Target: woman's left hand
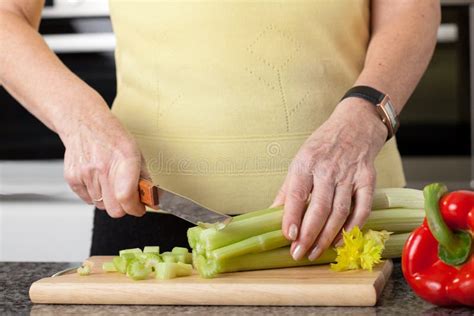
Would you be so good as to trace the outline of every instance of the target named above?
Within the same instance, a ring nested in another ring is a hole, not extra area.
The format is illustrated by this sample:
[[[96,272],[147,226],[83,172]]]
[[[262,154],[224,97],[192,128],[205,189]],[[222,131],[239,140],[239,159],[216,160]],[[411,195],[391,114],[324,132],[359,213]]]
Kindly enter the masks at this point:
[[[376,175],[373,161],[384,144],[387,136],[387,129],[376,112],[374,105],[360,98],[347,98],[340,102],[328,120],[307,139],[298,152],[291,164],[286,178],[273,204],[275,206],[284,204],[284,213],[282,229],[287,239],[293,240],[291,251],[293,258],[298,261],[307,253],[310,260],[316,259],[324,250],[328,248],[343,228],[349,230],[356,225],[362,226],[370,214]]]

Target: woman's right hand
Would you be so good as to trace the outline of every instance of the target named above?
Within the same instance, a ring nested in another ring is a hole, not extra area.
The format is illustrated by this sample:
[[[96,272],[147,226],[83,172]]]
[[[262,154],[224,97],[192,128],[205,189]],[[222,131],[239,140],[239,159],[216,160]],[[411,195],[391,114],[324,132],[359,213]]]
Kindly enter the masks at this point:
[[[109,110],[103,101],[99,101],[103,103],[92,113],[83,113],[80,119],[75,118],[68,123],[68,127],[60,135],[66,148],[64,160],[64,176],[73,191],[86,202],[90,204],[94,203],[98,209],[105,209],[111,217],[121,217],[126,214],[141,216],[145,214],[145,206],[139,201],[138,182],[140,177],[149,178],[142,155],[134,139]]]

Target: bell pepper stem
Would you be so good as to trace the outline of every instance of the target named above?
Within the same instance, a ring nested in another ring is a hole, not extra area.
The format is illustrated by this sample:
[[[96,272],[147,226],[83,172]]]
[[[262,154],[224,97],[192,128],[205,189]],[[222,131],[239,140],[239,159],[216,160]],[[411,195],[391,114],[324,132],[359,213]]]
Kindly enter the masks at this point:
[[[445,222],[442,216],[439,206],[439,201],[442,196],[447,192],[447,188],[444,184],[436,183],[428,185],[424,188],[425,206],[425,210],[428,223],[431,232],[435,238],[440,244],[449,249],[456,243],[454,234]]]
[[[432,234],[439,244],[438,255],[441,260],[446,263],[452,265],[459,265],[466,261],[470,252],[471,244],[471,240],[470,235],[462,231],[458,231],[454,232],[448,227],[443,218],[439,206],[439,199],[448,191],[445,185],[438,183],[433,183],[425,187],[423,191],[425,199],[425,212],[429,228]]]

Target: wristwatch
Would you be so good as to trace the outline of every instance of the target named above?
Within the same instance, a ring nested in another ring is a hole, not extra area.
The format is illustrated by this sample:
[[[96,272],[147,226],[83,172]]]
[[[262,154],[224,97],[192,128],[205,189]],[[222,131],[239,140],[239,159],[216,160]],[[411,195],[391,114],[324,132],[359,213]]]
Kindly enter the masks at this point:
[[[399,117],[396,112],[389,96],[371,87],[367,86],[355,86],[348,90],[341,100],[350,97],[356,97],[361,98],[375,105],[377,112],[388,130],[387,141],[394,136],[398,129],[400,124]]]

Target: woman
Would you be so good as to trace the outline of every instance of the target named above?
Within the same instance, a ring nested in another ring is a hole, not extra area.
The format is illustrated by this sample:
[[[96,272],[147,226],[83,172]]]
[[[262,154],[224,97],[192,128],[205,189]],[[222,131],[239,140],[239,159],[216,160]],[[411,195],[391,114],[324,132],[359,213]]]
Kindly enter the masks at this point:
[[[161,186],[189,197],[215,210],[234,214],[284,203],[283,232],[292,242],[292,255],[296,260],[304,256],[315,259],[338,238],[340,230],[363,224],[369,214],[374,187],[404,187],[405,181],[395,139],[391,137],[396,129],[395,115],[399,114],[427,66],[435,45],[440,13],[438,1],[341,0],[335,1],[130,1],[110,0],[112,22],[117,39],[116,53],[118,93],[111,112],[101,97],[66,68],[49,49],[36,30],[39,23],[42,1],[8,0],[0,3],[0,83],[32,113],[60,136],[65,146],[65,177],[72,189],[86,202],[96,205],[92,254],[111,254],[124,247],[160,244],[165,248],[185,244],[186,223],[167,214],[146,214],[136,189],[139,177],[148,177]],[[375,107],[382,101],[385,111]]]

